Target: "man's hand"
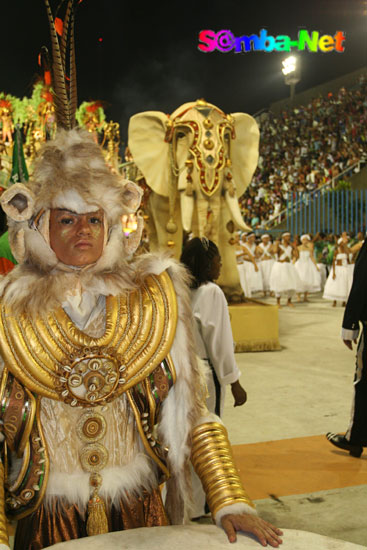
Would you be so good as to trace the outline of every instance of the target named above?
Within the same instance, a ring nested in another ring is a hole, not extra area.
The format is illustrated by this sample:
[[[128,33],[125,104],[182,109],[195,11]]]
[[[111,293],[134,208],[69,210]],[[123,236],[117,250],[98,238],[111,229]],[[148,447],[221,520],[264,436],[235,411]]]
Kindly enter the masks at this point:
[[[352,341],[353,340],[343,340],[344,344],[351,350],[353,350]],[[357,343],[357,339],[354,339],[353,341],[356,345]]]
[[[237,379],[237,381],[231,384],[231,388],[232,394],[234,398],[234,407],[239,406],[240,406],[246,403],[247,399],[247,394],[243,387],[241,385],[239,381]]]
[[[228,537],[229,542],[234,543],[237,539],[236,532],[241,531],[254,534],[258,539],[261,545],[265,546],[269,545],[273,547],[278,547],[282,542],[280,536],[283,534],[281,530],[277,528],[268,522],[255,515],[243,513],[244,514],[230,514],[223,516],[222,521],[221,519],[222,526]]]

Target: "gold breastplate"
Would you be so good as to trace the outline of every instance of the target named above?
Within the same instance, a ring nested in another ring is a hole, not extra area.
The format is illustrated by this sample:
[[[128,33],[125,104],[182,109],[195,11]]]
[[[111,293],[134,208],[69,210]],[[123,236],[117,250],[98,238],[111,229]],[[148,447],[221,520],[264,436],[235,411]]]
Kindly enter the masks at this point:
[[[9,371],[26,387],[37,394],[76,406],[89,407],[106,403],[114,399],[147,377],[166,357],[172,345],[177,321],[177,306],[175,292],[169,275],[165,273],[158,276],[150,275],[138,289],[116,297],[110,296],[106,298],[106,325],[104,334],[98,338],[92,338],[77,328],[62,308],[42,318],[31,319],[26,315],[15,317],[6,306],[1,306],[0,331],[0,352]]]

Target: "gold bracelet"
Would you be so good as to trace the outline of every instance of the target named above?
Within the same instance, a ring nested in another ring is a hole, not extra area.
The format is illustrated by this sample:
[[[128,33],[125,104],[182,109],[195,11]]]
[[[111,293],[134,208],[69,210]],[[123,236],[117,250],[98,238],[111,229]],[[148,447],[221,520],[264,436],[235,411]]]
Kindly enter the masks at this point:
[[[213,422],[200,425],[193,430],[192,435],[192,450],[191,459],[195,470],[202,483],[213,518],[219,510],[225,506],[233,504],[242,503],[255,507],[253,503],[243,488],[233,457],[231,446],[228,439],[227,431],[224,426],[218,423]]]

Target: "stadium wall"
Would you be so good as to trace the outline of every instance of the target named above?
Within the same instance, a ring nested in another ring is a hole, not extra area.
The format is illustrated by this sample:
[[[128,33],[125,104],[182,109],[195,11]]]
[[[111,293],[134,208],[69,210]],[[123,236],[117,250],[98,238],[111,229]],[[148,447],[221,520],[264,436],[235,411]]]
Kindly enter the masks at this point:
[[[350,178],[351,184],[351,190],[367,189],[367,166],[362,169],[361,169],[359,173],[353,175],[351,179]]]

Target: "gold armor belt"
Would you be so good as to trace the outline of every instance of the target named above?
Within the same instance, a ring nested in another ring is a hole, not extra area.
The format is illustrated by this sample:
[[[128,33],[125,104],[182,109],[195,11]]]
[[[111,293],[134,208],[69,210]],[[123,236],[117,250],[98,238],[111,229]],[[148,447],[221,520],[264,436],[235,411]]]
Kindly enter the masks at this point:
[[[91,337],[79,330],[61,308],[44,317],[31,318],[25,315],[15,316],[9,308],[2,305],[0,323],[0,352],[9,371],[26,387],[40,395],[68,403],[73,406],[85,406],[101,405],[114,399],[147,377],[166,357],[172,345],[177,323],[177,307],[175,291],[169,275],[165,272],[158,276],[150,275],[138,289],[116,296],[106,297],[106,324],[104,334],[98,338]]]

